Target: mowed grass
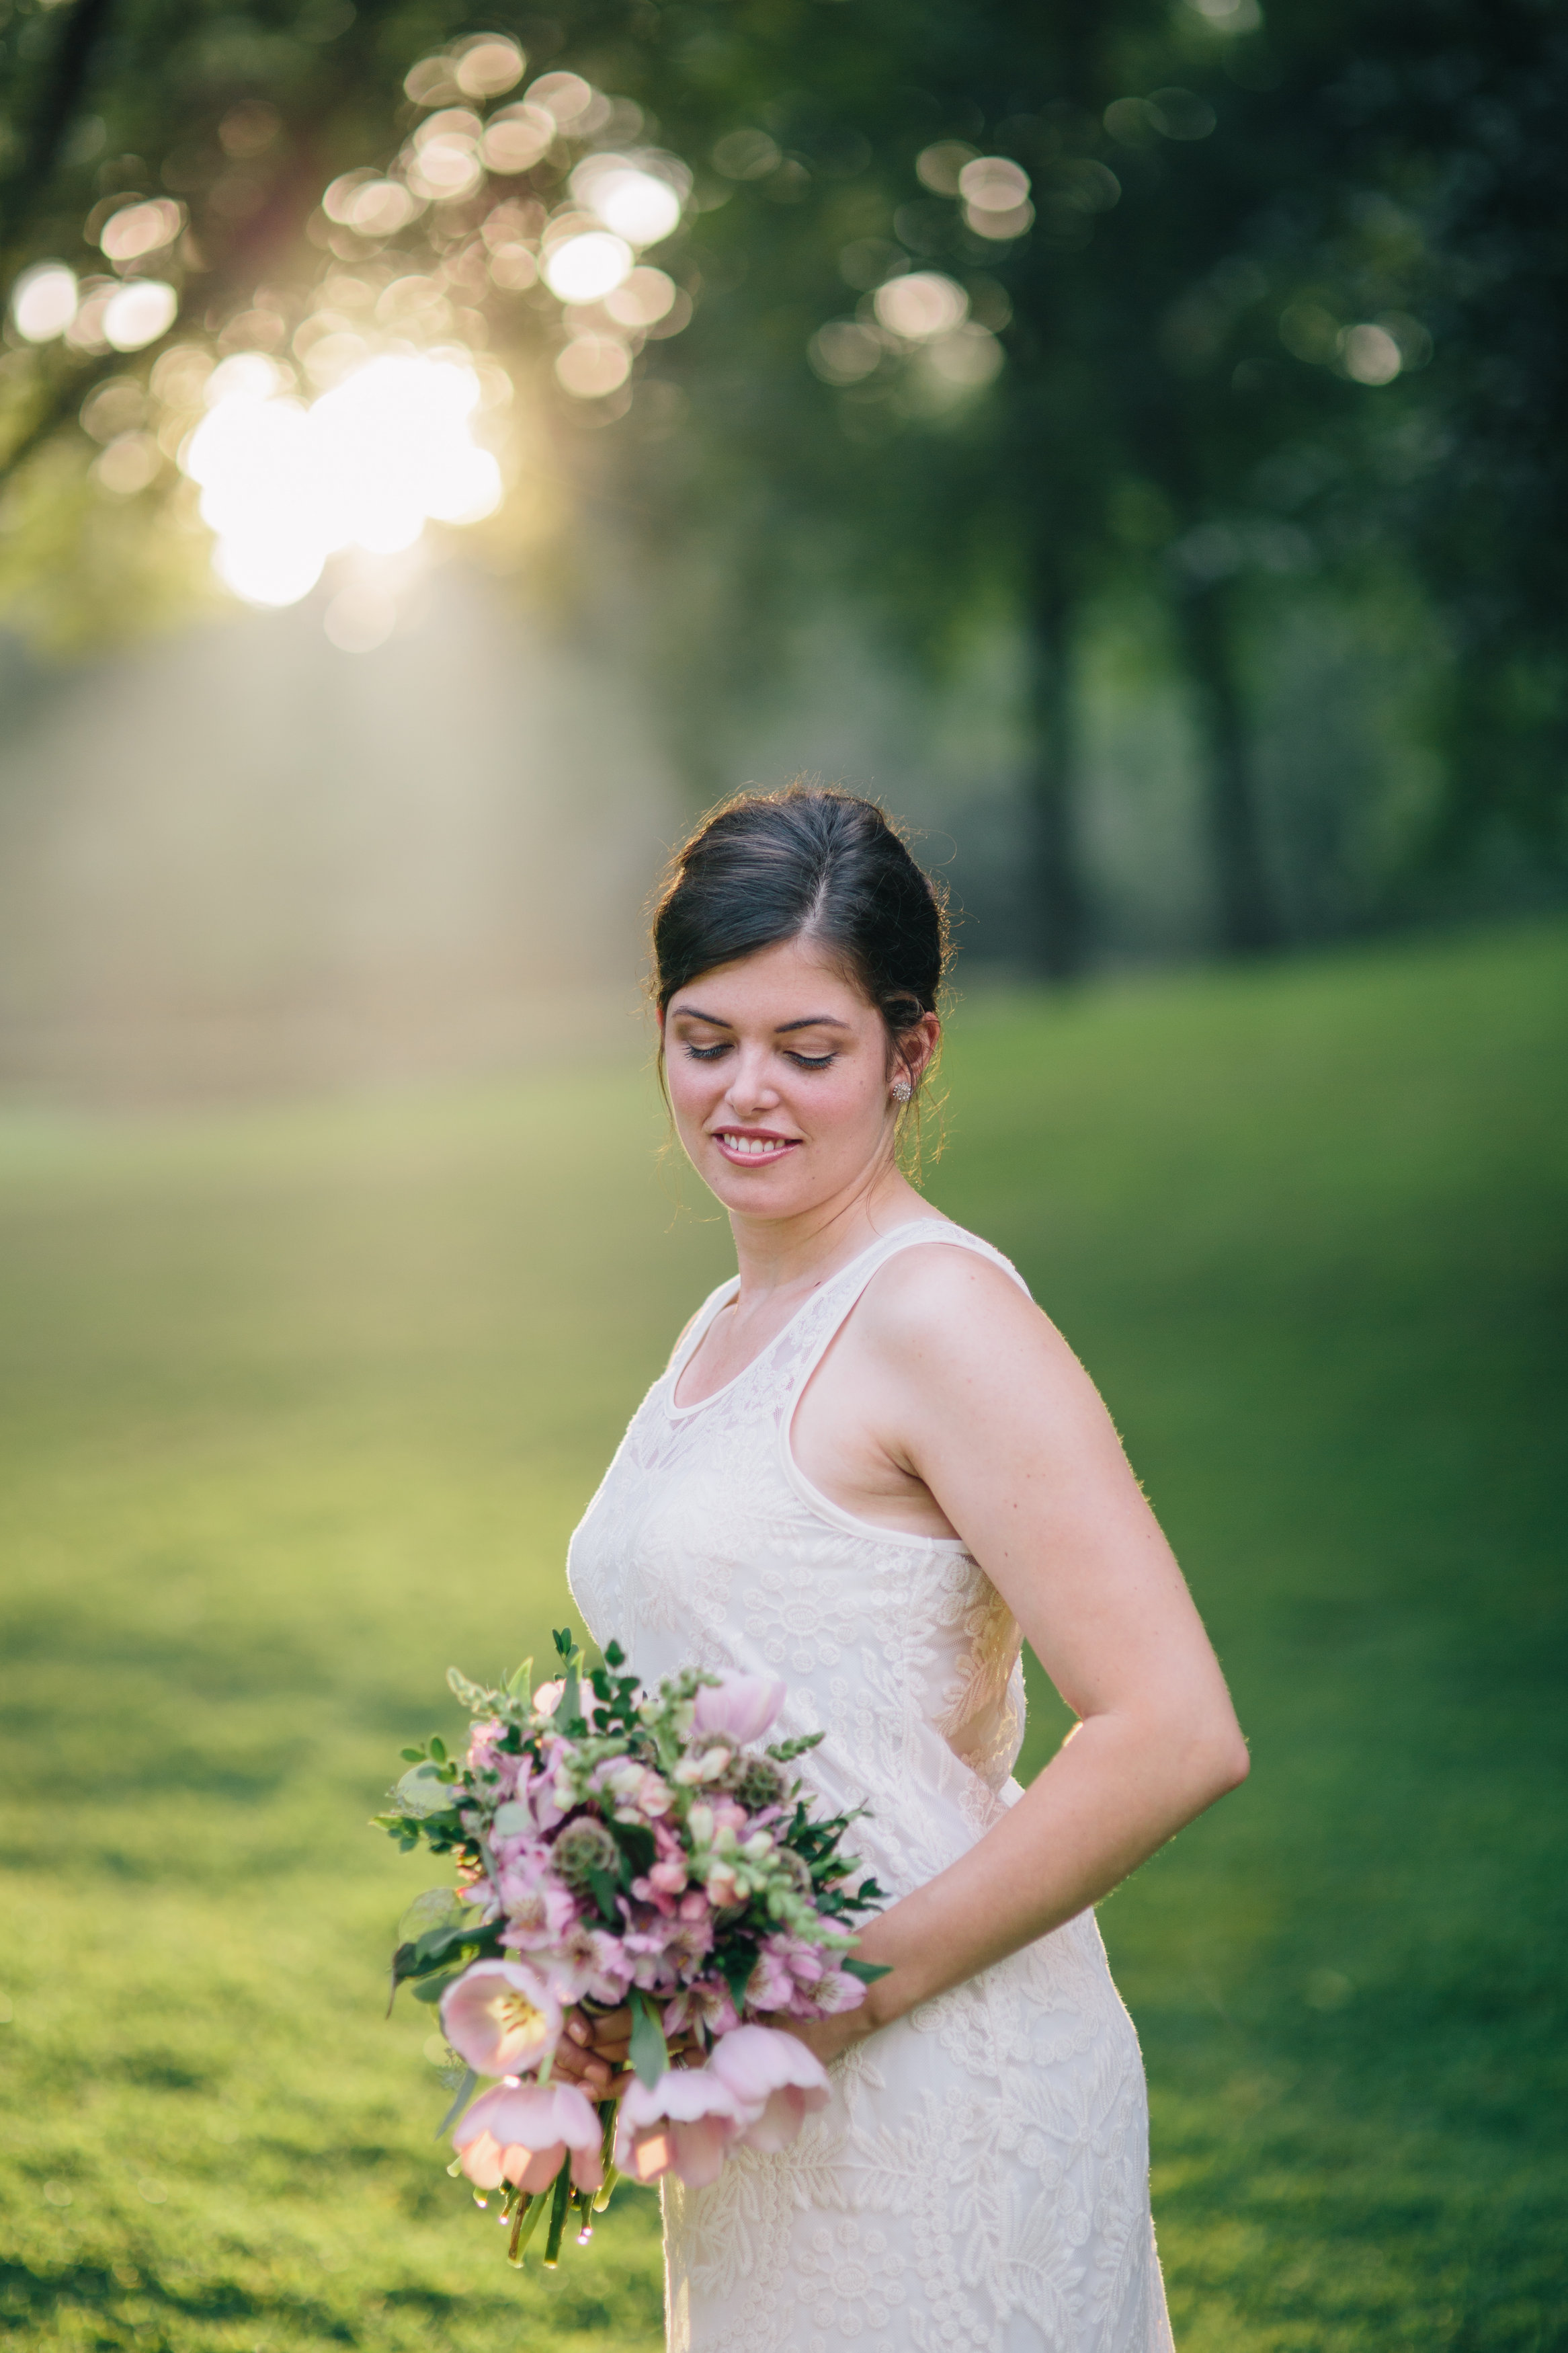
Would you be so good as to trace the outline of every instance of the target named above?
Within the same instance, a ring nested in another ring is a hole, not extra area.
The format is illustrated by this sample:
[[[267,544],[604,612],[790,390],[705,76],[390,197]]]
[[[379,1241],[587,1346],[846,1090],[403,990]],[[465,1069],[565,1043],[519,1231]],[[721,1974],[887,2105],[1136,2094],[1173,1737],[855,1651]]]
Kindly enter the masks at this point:
[[[518,2278],[432,2137],[447,2095],[423,2052],[430,2021],[405,1999],[383,2021],[384,1965],[397,1914],[431,1874],[364,1828],[406,1736],[453,1725],[443,1670],[507,1667],[565,1618],[563,1546],[630,1411],[694,1300],[728,1269],[727,1235],[658,1171],[652,1082],[628,1064],[437,1096],[139,1122],[10,1117],[0,1145],[4,1767],[0,1791],[3,2315],[23,2344],[285,2353],[313,2347],[654,2348],[660,2341],[657,2210],[622,2191],[591,2250]],[[952,1024],[948,1146],[931,1196],[1015,1256],[1100,1381],[1216,1636],[1254,1747],[1253,1778],[1104,1906],[1101,1920],[1150,2063],[1156,2214],[1182,2353],[1539,2353],[1568,2343],[1564,2158],[1563,1604],[1568,936],[1550,930],[1104,990],[1066,1003],[976,999]],[[1042,1694],[1028,1762],[1049,1754],[1063,1715]]]

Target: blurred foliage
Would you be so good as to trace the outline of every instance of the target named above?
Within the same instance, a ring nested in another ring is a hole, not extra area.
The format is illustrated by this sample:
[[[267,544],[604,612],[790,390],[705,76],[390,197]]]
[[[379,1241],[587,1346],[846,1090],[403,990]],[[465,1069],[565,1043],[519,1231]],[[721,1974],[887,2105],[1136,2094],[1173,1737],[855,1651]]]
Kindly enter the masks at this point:
[[[1473,855],[1502,828],[1562,867],[1568,682],[1561,638],[1568,528],[1559,417],[1568,401],[1563,285],[1568,35],[1547,0],[1120,0],[1101,8],[1009,0],[574,0],[552,17],[502,4],[479,23],[443,0],[260,0],[244,9],[192,0],[9,0],[7,271],[48,254],[82,267],[82,238],[116,198],[165,189],[189,208],[182,326],[232,348],[332,242],[317,201],[337,172],[387,164],[416,115],[402,83],[415,60],[488,26],[644,110],[645,126],[698,174],[686,221],[658,254],[694,308],[686,332],[647,344],[628,394],[572,400],[551,384],[529,298],[473,285],[470,340],[489,335],[527,391],[530,487],[488,531],[495,560],[586,564],[637,543],[655,676],[698,791],[720,790],[713,717],[773,659],[782,619],[845,583],[924,664],[954,659],[999,613],[1022,617],[1029,645],[1031,883],[1040,960],[1068,971],[1087,944],[1075,672],[1094,601],[1152,590],[1169,606],[1204,748],[1207,837],[1220,944],[1242,951],[1279,937],[1289,911],[1263,843],[1251,674],[1259,615],[1279,586],[1336,584],[1352,605],[1396,571],[1427,608],[1435,652],[1421,723],[1447,780],[1413,856]],[[71,563],[104,580],[165,561],[106,541],[52,458],[5,575],[13,597]],[[81,446],[75,418],[92,376],[145,368],[48,350],[4,360],[14,470],[51,439]],[[967,340],[894,336],[881,323],[889,282],[925,272],[963,290]],[[963,156],[1001,158],[1030,189],[1006,236],[954,189]],[[497,192],[492,185],[410,236],[457,270]],[[185,512],[193,571],[204,544],[166,471],[134,501]],[[516,187],[552,186],[563,167],[549,158]]]
[[[657,2210],[623,2189],[590,2252],[520,2280],[432,2137],[448,2098],[415,2006],[382,2014],[394,1925],[426,1877],[367,1828],[399,1741],[456,1727],[444,1668],[500,1672],[561,1623],[563,1547],[641,1389],[730,1250],[722,1221],[671,1213],[651,1073],[613,1065],[492,1087],[193,1118],[7,1117],[0,1126],[0,1678],[3,1699],[0,2316],[17,2346],[171,2353],[478,2353],[499,2337],[616,2353],[659,2345]],[[1152,2078],[1155,2218],[1184,2353],[1560,2353],[1563,2306],[1563,1487],[1568,937],[1561,928],[1082,993],[975,1001],[953,1025],[948,1148],[932,1198],[1012,1253],[1100,1380],[1211,1624],[1254,1748],[1253,1777],[1101,1908]],[[1065,1716],[1036,1677],[1026,1771],[1051,1753]]]

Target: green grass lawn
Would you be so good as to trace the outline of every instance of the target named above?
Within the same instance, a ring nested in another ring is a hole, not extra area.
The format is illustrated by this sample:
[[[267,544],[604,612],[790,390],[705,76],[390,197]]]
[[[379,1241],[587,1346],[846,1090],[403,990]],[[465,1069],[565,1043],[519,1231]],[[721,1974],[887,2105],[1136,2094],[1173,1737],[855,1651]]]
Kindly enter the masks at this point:
[[[656,2210],[622,2191],[590,2253],[518,2278],[431,2137],[445,2103],[415,2005],[382,2020],[383,1969],[396,1915],[430,1874],[364,1828],[405,1737],[452,1725],[442,1672],[507,1667],[563,1620],[563,1541],[685,1311],[727,1268],[727,1235],[655,1160],[658,1126],[647,1072],[604,1065],[483,1091],[139,1122],[13,1116],[0,1124],[0,1531],[4,1693],[0,2312],[25,2344],[289,2353],[306,2347],[654,2348],[660,2341]],[[931,1196],[1014,1255],[1101,1382],[1216,1636],[1255,1750],[1252,1780],[1107,1904],[1102,1923],[1150,2063],[1157,2219],[1182,2353],[1535,2353],[1567,2345],[1563,1815],[1568,936],[1552,929],[1104,990],[1068,1002],[976,999],[953,1022],[948,1145]],[[1042,1694],[1028,1762],[1048,1754],[1062,1712]]]

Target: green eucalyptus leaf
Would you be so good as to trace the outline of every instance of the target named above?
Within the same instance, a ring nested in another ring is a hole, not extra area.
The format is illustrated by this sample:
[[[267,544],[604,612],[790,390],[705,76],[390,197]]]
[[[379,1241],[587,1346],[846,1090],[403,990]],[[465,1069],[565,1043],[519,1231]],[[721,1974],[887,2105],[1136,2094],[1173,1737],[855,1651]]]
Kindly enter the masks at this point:
[[[731,1946],[719,1958],[719,1968],[738,2013],[742,2010],[747,1988],[756,1965],[755,1947]]]
[[[442,1778],[439,1765],[426,1760],[413,1767],[399,1778],[393,1794],[406,1814],[421,1818],[447,1811],[451,1805],[449,1788]]]
[[[448,1987],[463,1973],[456,1969],[445,1971],[436,1977],[428,1978],[413,1989],[413,1998],[423,2005],[433,2006],[438,2004]]]
[[[621,1918],[616,1901],[616,1882],[607,1872],[590,1868],[588,1874],[589,1883],[601,1915],[606,1925],[614,1928],[620,1928]]]
[[[635,1989],[630,1995],[632,2023],[628,2055],[633,2071],[647,2088],[653,2088],[669,2067],[668,2052],[661,2025],[646,1996]]]
[[[472,2067],[467,2067],[454,2099],[433,2137],[438,2139],[444,2137],[468,2103],[478,2084],[478,2077]]]
[[[434,1928],[470,1915],[472,1907],[463,1905],[453,1889],[446,1887],[427,1890],[412,1900],[400,1918],[397,1932],[399,1944],[412,1943]]]

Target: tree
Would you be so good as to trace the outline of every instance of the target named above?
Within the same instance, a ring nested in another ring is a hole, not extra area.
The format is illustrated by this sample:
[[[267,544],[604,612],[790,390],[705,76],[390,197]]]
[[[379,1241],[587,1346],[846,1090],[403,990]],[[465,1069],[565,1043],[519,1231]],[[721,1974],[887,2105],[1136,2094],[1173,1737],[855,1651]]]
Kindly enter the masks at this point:
[[[1394,534],[1452,632],[1450,843],[1502,821],[1561,843],[1563,464],[1549,422],[1562,404],[1562,36],[1534,0],[1377,0],[1354,11],[1275,0],[1265,28],[1255,0],[1058,0],[931,1],[584,0],[560,26],[505,4],[484,27],[442,0],[399,7],[258,0],[242,15],[165,0],[81,1],[17,20],[5,258],[11,280],[51,258],[81,279],[66,342],[17,334],[0,369],[14,520],[97,512],[79,492],[97,438],[149,520],[188,496],[174,466],[209,358],[257,351],[326,386],[339,343],[485,344],[516,384],[564,511],[637,513],[648,565],[705,596],[651,600],[684,618],[660,665],[688,712],[745,685],[763,627],[837,574],[929,658],[952,644],[969,610],[1011,606],[1030,638],[1033,754],[1026,783],[1037,961],[1061,976],[1081,964],[1093,926],[1076,837],[1072,657],[1085,604],[1120,580],[1155,582],[1173,603],[1205,743],[1217,939],[1244,953],[1278,936],[1240,659],[1254,576],[1312,566],[1351,577]],[[581,164],[626,152],[665,178],[684,216],[643,262],[646,304],[552,290],[550,238],[584,228]],[[105,348],[105,303],[157,276],[178,314],[144,343]],[[534,147],[542,66],[562,100]]]

